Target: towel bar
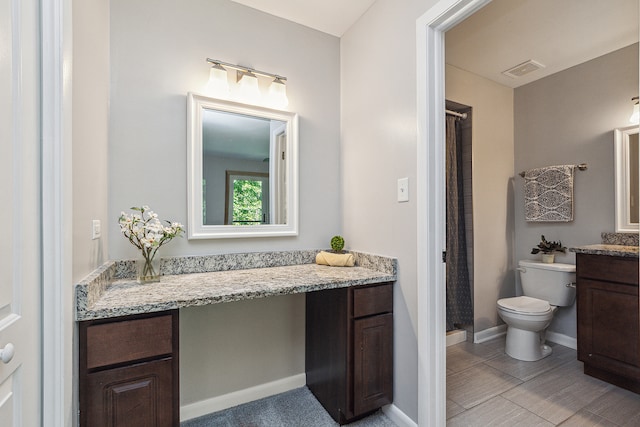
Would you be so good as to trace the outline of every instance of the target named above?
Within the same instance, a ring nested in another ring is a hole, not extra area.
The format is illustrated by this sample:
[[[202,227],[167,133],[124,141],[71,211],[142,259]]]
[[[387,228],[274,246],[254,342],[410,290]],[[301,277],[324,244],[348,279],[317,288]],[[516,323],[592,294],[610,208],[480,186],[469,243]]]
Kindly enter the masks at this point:
[[[586,163],[582,163],[575,166],[581,171],[587,170],[588,166]],[[525,172],[524,171],[519,173],[520,176],[523,177],[525,176]]]

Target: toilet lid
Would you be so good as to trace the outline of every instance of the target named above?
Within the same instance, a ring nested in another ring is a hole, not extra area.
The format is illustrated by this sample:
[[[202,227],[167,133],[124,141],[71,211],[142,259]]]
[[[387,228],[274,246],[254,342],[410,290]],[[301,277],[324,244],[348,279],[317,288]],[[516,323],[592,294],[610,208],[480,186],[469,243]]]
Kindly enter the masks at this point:
[[[525,296],[519,296],[521,297],[506,298],[498,300],[498,305],[503,308],[514,312],[535,314],[548,312],[551,308],[550,304],[547,301]]]

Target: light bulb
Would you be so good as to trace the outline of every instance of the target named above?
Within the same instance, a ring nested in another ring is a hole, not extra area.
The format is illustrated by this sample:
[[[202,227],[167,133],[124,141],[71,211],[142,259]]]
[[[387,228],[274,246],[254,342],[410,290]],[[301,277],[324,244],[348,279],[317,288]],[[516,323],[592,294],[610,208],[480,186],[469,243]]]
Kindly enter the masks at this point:
[[[637,101],[634,105],[632,114],[629,119],[629,122],[633,124],[639,124],[640,122],[640,108],[638,103]]]
[[[229,86],[227,78],[227,73],[226,69],[219,64],[215,64],[211,67],[210,72],[209,80],[205,89],[207,93],[213,96],[218,97],[227,98],[229,95]]]
[[[288,105],[288,99],[286,93],[286,86],[284,82],[277,76],[271,84],[269,90],[269,103],[276,107],[283,108]]]
[[[243,102],[256,103],[260,98],[260,93],[258,85],[258,81],[257,76],[249,71],[250,72],[243,73],[239,81],[239,95]]]

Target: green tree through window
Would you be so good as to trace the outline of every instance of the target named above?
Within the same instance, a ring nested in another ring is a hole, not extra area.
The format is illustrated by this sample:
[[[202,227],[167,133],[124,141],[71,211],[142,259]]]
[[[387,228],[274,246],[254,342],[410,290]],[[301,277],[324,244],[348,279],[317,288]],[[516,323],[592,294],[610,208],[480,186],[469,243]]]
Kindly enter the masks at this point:
[[[233,183],[233,214],[232,216],[234,225],[255,224],[263,223],[262,200],[262,182],[258,180],[252,180],[236,179]]]

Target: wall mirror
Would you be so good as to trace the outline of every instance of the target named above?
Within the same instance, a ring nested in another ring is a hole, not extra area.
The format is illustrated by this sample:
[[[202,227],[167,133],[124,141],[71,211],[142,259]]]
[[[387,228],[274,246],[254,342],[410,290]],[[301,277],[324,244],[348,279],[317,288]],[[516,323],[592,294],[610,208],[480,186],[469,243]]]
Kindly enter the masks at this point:
[[[615,163],[615,180],[616,218],[615,220],[616,232],[638,232],[639,228],[639,188],[638,184],[639,178],[639,147],[638,136],[639,130],[637,126],[614,129]]]
[[[187,110],[188,172],[188,239],[289,236],[298,235],[298,114],[210,98],[189,92]]]

